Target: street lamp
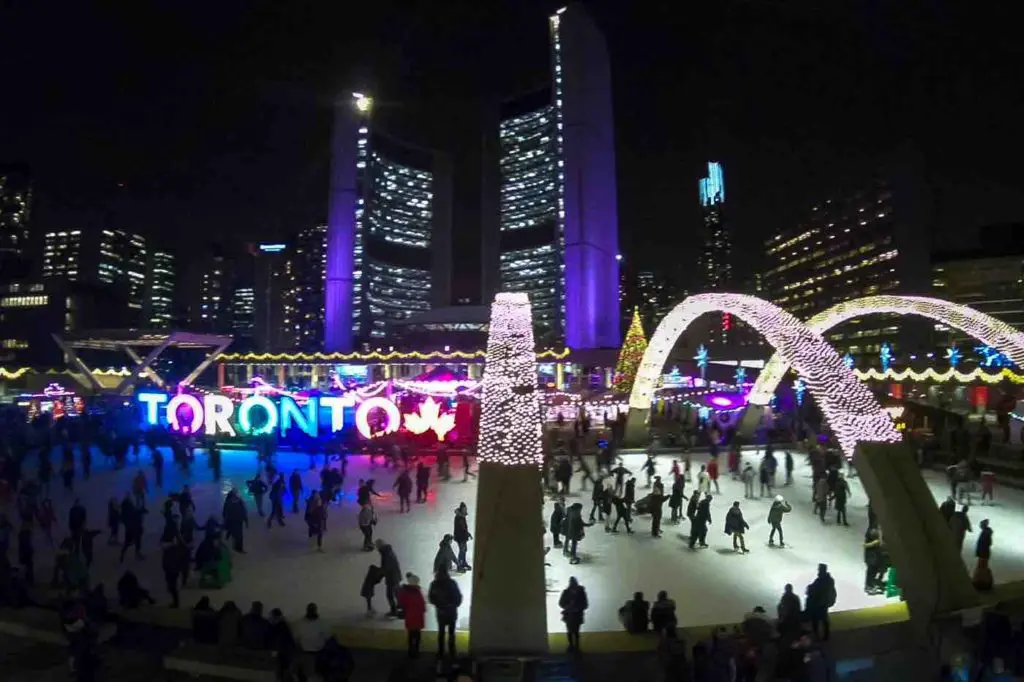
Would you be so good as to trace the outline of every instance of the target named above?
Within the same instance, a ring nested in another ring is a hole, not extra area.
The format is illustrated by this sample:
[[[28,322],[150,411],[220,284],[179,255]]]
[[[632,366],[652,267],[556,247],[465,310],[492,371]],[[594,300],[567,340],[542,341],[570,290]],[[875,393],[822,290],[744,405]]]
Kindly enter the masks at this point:
[[[357,111],[364,114],[368,113],[372,107],[373,101],[372,97],[370,97],[358,92],[353,92],[352,95],[354,101],[354,105]]]

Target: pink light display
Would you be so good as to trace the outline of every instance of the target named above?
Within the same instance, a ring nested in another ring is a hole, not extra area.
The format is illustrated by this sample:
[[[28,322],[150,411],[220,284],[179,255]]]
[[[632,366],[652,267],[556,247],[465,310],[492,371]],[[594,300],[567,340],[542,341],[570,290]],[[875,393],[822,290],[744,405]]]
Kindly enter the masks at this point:
[[[836,351],[817,334],[793,316],[768,302],[752,296],[736,294],[700,294],[686,299],[665,316],[652,337],[641,363],[629,403],[631,409],[650,409],[658,381],[669,353],[682,333],[700,315],[712,312],[729,312],[756,329],[807,382],[846,455],[851,457],[858,441],[894,442],[901,439],[891,420],[868,390],[845,365]]]
[[[1024,367],[1024,334],[998,319],[966,306],[939,299],[927,297],[881,295],[848,300],[825,310],[807,320],[806,324],[813,332],[820,334],[848,320],[870,314],[881,314],[916,315],[928,318],[959,330],[1003,353],[1019,367]],[[763,369],[750,395],[750,404],[767,405],[788,370],[790,364],[782,353],[777,351]]]
[[[479,454],[482,460],[510,466],[539,466],[542,461],[542,425],[540,403],[537,388],[537,376],[530,300],[526,293],[499,293],[492,305],[483,381],[479,441]]]

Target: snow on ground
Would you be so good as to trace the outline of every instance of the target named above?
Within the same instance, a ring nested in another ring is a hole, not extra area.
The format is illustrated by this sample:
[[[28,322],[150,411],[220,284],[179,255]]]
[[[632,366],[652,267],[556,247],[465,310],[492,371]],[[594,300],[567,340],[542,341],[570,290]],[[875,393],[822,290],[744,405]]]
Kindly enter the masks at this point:
[[[785,517],[786,549],[768,547],[766,515],[772,499],[742,500],[743,484],[723,476],[714,502],[708,549],[691,551],[684,545],[689,523],[669,524],[667,504],[662,539],[651,538],[649,517],[638,517],[634,535],[605,533],[600,523],[590,528],[579,548],[583,562],[572,567],[557,549],[548,554],[548,629],[562,630],[557,600],[569,577],[575,575],[587,589],[590,601],[585,627],[589,630],[618,630],[617,608],[638,589],[651,599],[663,588],[676,600],[682,627],[737,621],[756,604],[772,613],[785,583],[791,582],[800,595],[814,576],[818,562],[826,562],[837,583],[838,611],[884,604],[885,598],[863,594],[862,540],[867,521],[867,501],[857,480],[851,480],[852,496],[848,508],[850,527],[836,526],[832,514],[824,527],[810,509],[810,469],[797,455],[794,485],[779,489],[795,509]],[[374,602],[378,613],[368,618],[359,591],[367,567],[378,560],[377,552],[362,552],[354,495],[359,478],[374,477],[384,498],[378,501],[377,536],[393,544],[404,571],[414,571],[427,584],[439,537],[451,531],[454,508],[465,500],[474,524],[476,481],[463,482],[459,459],[453,460],[453,481],[432,484],[429,502],[413,506],[412,514],[399,515],[397,498],[390,492],[395,473],[381,467],[371,470],[368,458],[350,458],[343,502],[331,509],[323,554],[313,551],[301,515],[287,514],[287,527],[266,529],[245,492],[251,515],[244,556],[235,555],[234,582],[212,596],[217,603],[233,598],[244,611],[254,599],[283,609],[288,617],[299,617],[307,602],[317,601],[323,615],[340,625],[400,628],[402,623],[384,617],[387,607],[381,584]],[[76,492],[88,509],[89,527],[105,529],[98,541],[92,580],[106,582],[110,595],[123,568],[133,569],[161,603],[166,603],[157,542],[163,524],[158,511],[164,494],[157,490],[151,502],[143,548],[146,558],[140,562],[129,552],[122,567],[116,549],[105,546],[106,500],[123,496],[137,467],[114,472],[97,455],[92,480],[75,479]],[[996,504],[972,509],[972,524],[989,517],[995,532],[992,567],[997,583],[1024,579],[1024,491],[997,489]],[[201,453],[190,478],[200,522],[212,513],[219,515],[224,494],[233,486],[241,489],[256,470],[253,451],[224,451],[223,481],[214,483]],[[738,499],[750,528],[747,534],[748,555],[733,553],[730,537],[723,533],[725,511]],[[276,464],[285,475],[299,468],[307,486],[319,486],[318,472],[309,471],[306,454],[279,452]],[[37,579],[48,580],[52,569],[52,550],[38,537]],[[74,495],[65,493],[55,478],[53,496],[62,528]],[[458,627],[468,628],[471,573],[456,577],[465,597]],[[642,454],[626,454],[623,464],[638,475],[638,497],[643,495]],[[178,490],[185,481],[173,467],[167,454],[165,490]],[[926,477],[938,500],[948,492],[941,474],[927,472]],[[581,501],[589,514],[590,492],[577,492],[581,480],[576,476],[572,501]],[[667,482],[672,456],[659,456],[658,471]],[[975,532],[965,542],[964,557],[972,568]],[[201,593],[193,586],[183,592],[183,604],[191,605]],[[694,474],[707,455],[693,456]],[[553,504],[549,500],[543,516],[548,519]],[[145,467],[152,487],[152,468]]]

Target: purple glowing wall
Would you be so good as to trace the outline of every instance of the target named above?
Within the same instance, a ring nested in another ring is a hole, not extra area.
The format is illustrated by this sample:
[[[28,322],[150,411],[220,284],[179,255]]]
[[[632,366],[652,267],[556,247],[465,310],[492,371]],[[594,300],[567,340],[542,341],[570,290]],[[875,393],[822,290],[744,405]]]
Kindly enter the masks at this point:
[[[562,72],[565,227],[565,343],[572,348],[618,347],[621,343],[620,327],[618,241],[616,172],[610,71],[606,44],[597,26],[581,5],[575,3],[558,16],[557,30],[561,48]]]
[[[357,148],[358,130],[362,121],[354,112],[351,100],[341,96],[335,105],[332,137],[326,260],[324,349],[328,352],[348,352],[352,350],[353,289],[354,253],[356,229],[355,215],[357,196]]]

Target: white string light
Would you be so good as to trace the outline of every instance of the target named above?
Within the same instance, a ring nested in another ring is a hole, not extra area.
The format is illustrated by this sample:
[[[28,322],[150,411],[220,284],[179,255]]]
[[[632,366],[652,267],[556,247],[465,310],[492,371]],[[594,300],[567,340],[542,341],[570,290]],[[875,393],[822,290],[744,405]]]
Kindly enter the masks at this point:
[[[531,307],[528,296],[524,293],[499,293],[492,305],[483,381],[479,437],[479,454],[482,460],[510,466],[539,465],[542,461],[542,422],[538,390]]]
[[[843,322],[869,314],[889,313],[903,315],[916,315],[928,318],[959,330],[1003,353],[1018,367],[1024,367],[1024,334],[1004,322],[967,306],[929,297],[883,295],[852,299],[836,305],[811,317],[806,324],[813,332],[820,334]],[[782,354],[777,351],[762,371],[750,395],[750,404],[767,405],[790,365]]]
[[[644,355],[629,402],[630,409],[650,409],[656,386],[669,353],[683,332],[700,315],[712,312],[728,312],[738,317],[762,334],[806,381],[846,455],[851,457],[858,441],[896,442],[901,439],[891,420],[868,390],[846,366],[836,351],[817,334],[792,315],[764,300],[751,296],[736,294],[703,294],[689,297],[673,309],[658,326]]]

